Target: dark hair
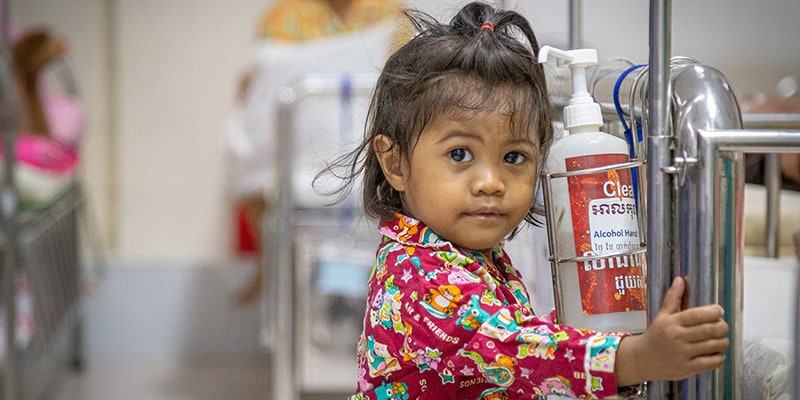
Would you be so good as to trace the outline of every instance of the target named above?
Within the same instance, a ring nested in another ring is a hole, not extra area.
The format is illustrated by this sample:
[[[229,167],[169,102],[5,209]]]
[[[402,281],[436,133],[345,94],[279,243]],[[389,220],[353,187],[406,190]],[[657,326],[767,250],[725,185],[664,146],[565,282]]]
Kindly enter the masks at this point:
[[[344,181],[341,187],[333,193],[342,198],[349,193],[357,179],[363,175],[362,199],[366,215],[373,218],[392,218],[394,213],[402,212],[400,196],[385,179],[372,145],[376,135],[387,135],[403,156],[407,158],[414,143],[427,125],[436,117],[454,109],[501,112],[510,116],[515,134],[535,133],[540,158],[552,138],[551,109],[547,93],[544,70],[536,58],[539,47],[533,31],[526,19],[514,11],[496,9],[486,3],[474,2],[463,7],[449,24],[442,24],[429,15],[419,11],[405,11],[418,34],[389,57],[379,77],[370,105],[366,135],[356,149],[332,162],[319,174],[330,173]],[[537,225],[536,215],[543,215],[541,207],[532,205],[524,220]]]

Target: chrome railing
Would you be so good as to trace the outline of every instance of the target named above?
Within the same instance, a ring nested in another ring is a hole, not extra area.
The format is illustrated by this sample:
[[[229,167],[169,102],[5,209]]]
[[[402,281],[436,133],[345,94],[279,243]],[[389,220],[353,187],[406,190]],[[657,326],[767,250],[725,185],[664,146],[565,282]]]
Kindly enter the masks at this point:
[[[794,124],[797,117],[764,115],[742,117],[732,86],[720,71],[692,60],[670,58],[671,1],[665,0],[650,0],[650,54],[648,66],[624,79],[627,90],[622,108],[642,129],[644,140],[643,157],[646,164],[646,233],[650,318],[656,316],[673,276],[688,276],[690,281],[689,294],[690,306],[717,303],[726,309],[725,317],[730,327],[730,345],[725,364],[719,369],[679,382],[650,382],[648,399],[742,399],[742,307],[743,303],[742,212],[744,197],[744,153],[800,152],[800,132]],[[594,98],[602,105],[605,117],[616,117],[610,101],[615,82],[593,82]],[[768,212],[769,247],[777,246],[777,204],[772,204]],[[553,92],[554,102],[557,106],[569,84],[561,81],[564,75],[547,76],[554,84],[549,86]],[[625,65],[597,78],[616,80],[629,65]],[[769,198],[778,199],[777,192]]]
[[[278,125],[278,177],[277,188],[272,201],[272,213],[269,217],[264,232],[268,232],[265,246],[268,250],[267,296],[262,339],[271,352],[271,394],[273,399],[300,399],[300,378],[302,373],[297,357],[297,322],[294,306],[297,296],[293,265],[294,261],[292,240],[298,220],[297,213],[297,203],[292,185],[295,148],[299,145],[295,141],[294,115],[302,101],[313,96],[336,96],[347,90],[352,95],[365,95],[371,92],[377,80],[377,73],[322,73],[306,75],[296,83],[281,88],[278,93],[279,106]]]

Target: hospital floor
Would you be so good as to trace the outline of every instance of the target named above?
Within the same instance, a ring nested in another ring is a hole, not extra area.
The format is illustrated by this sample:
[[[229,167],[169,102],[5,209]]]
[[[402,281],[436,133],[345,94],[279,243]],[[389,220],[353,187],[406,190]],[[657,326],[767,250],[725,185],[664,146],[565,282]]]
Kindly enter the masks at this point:
[[[224,400],[266,400],[270,398],[269,389],[269,368],[266,360],[262,362],[200,362],[191,364],[185,363],[105,363],[91,366],[82,372],[67,372],[56,385],[53,400]],[[300,400],[329,400],[346,398],[346,394],[327,393],[329,394],[302,395]]]
[[[86,300],[84,330],[85,364],[82,372],[66,370],[48,386],[46,400],[270,400],[270,373],[268,356],[258,338],[260,326],[259,306],[239,307],[231,301],[232,295],[248,280],[251,268],[240,265],[169,265],[121,265],[107,270],[97,288]],[[328,393],[317,395],[303,395],[300,400],[329,400],[346,398],[346,393]]]

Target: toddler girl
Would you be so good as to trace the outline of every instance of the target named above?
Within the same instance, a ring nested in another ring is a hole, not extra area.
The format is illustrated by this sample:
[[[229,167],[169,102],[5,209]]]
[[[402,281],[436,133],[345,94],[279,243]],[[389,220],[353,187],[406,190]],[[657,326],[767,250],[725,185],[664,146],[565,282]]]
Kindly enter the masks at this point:
[[[534,197],[539,162],[551,139],[551,114],[543,69],[537,62],[538,45],[532,29],[521,15],[479,3],[467,4],[446,26],[419,12],[407,13],[420,33],[388,59],[379,78],[370,109],[368,135],[355,151],[334,162],[328,171],[345,177],[341,195],[363,178],[362,198],[367,215],[380,220],[379,229],[383,236],[368,286],[368,306],[358,347],[358,387],[353,399],[495,399],[542,398],[552,393],[572,397],[607,398],[625,394],[646,380],[676,380],[719,367],[728,344],[726,323],[718,304],[680,311],[684,282],[678,278],[665,296],[664,305],[645,334],[601,333],[554,324],[548,317],[535,315],[519,274],[504,251],[503,244],[524,222],[533,223],[538,211]]]

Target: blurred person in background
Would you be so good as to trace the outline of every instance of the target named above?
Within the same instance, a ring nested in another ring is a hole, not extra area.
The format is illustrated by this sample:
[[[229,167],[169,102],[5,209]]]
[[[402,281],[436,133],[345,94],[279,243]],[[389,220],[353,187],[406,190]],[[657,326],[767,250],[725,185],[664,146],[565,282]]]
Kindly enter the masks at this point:
[[[367,30],[378,24],[396,24],[395,32],[389,46],[394,48],[409,39],[411,30],[402,16],[402,3],[397,0],[277,0],[258,19],[256,41],[271,40],[300,46],[314,41]],[[234,204],[237,234],[236,245],[238,254],[256,257],[258,261],[253,276],[235,296],[236,303],[242,305],[253,304],[259,297],[262,286],[265,266],[261,260],[265,260],[261,228],[262,222],[269,212],[268,198],[272,188],[270,182],[265,182],[260,187],[236,190],[234,194]],[[252,94],[255,69],[251,67],[241,75],[238,82],[237,101],[240,106],[246,102]],[[324,71],[325,65],[324,60],[319,61],[320,72]],[[268,136],[275,132],[262,132]]]

